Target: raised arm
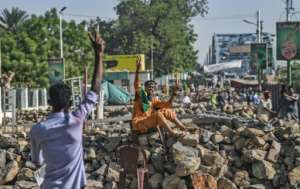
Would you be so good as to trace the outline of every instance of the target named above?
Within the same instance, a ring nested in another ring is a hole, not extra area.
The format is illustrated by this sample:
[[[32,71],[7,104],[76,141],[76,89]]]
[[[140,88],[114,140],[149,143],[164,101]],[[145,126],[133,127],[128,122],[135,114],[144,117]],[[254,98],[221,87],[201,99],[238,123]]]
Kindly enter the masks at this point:
[[[99,92],[100,92],[102,79],[103,75],[103,65],[102,61],[104,52],[105,44],[104,40],[99,35],[95,33],[93,37],[91,33],[87,33],[89,37],[95,53],[94,71],[93,72],[91,91],[90,91],[86,94],[85,98],[78,108],[73,112],[73,116],[74,115],[82,120],[86,119],[87,115],[90,114],[93,108],[97,101]]]
[[[135,98],[138,98],[140,94],[140,90],[141,88],[140,83],[139,72],[141,68],[141,58],[139,55],[136,62],[136,65],[137,63],[136,70],[134,83],[135,93]]]
[[[95,59],[93,75],[92,80],[92,85],[91,90],[97,94],[99,94],[101,86],[101,84],[103,76],[103,65],[102,60],[103,62],[103,57],[105,46],[105,42],[98,33],[95,33],[93,37],[91,33],[88,33],[89,37],[95,53]]]

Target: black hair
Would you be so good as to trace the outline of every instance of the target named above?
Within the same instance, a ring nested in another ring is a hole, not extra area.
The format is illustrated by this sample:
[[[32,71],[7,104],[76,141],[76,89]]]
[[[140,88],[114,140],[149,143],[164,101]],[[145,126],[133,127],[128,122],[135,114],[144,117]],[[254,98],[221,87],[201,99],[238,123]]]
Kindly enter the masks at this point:
[[[67,110],[69,107],[70,106],[72,93],[70,87],[67,85],[63,83],[59,83],[52,85],[49,90],[49,98],[50,96],[49,102],[51,106],[52,106],[54,111],[59,111],[63,109]]]
[[[156,82],[153,80],[149,80],[145,82],[144,85],[146,87],[153,84],[154,85],[156,85]]]

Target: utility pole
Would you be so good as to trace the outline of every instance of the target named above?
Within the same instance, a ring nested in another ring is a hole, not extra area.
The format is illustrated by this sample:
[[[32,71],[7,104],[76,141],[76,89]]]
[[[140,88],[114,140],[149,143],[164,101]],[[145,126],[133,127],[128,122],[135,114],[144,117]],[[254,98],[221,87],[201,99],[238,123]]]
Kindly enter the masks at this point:
[[[290,21],[289,17],[290,19],[290,11],[293,10],[294,10],[293,5],[293,0],[286,0],[286,21],[288,22]],[[287,69],[288,75],[287,79],[288,81],[288,85],[291,86],[292,84],[292,74],[291,61],[289,60],[287,60]]]
[[[262,29],[261,26],[262,24],[260,16],[260,10],[258,10],[256,16],[257,14],[257,31],[256,29],[257,37],[257,42],[259,43],[263,42],[261,40],[261,33],[262,35],[261,30]],[[258,83],[260,90],[261,88],[262,72],[262,67],[260,63],[258,62],[257,61],[258,65],[257,68],[258,68],[257,72],[259,73],[257,73],[258,77]]]
[[[67,8],[68,7],[63,7],[59,12],[59,16],[60,24],[59,22],[60,26],[60,58],[63,58],[63,45],[62,32],[63,34],[62,29],[62,16],[63,10],[64,12]]]
[[[2,87],[0,87],[0,123],[2,126]],[[2,46],[1,42],[2,44],[1,38],[0,41],[0,78],[2,78]]]
[[[257,19],[257,32],[256,30],[257,36],[257,42],[260,43],[261,41],[261,23],[260,14],[260,10],[258,10],[256,15]]]
[[[151,38],[151,79],[154,80],[154,69],[153,54],[153,38]]]

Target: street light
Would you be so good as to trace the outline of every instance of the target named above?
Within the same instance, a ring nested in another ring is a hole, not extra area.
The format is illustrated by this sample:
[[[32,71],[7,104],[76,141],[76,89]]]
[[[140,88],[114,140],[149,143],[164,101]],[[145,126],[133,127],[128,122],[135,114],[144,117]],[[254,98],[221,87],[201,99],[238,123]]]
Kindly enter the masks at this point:
[[[62,15],[63,11],[64,11],[68,8],[64,6],[59,12],[60,17],[59,15],[60,21],[60,57],[63,58],[63,46],[62,31]]]

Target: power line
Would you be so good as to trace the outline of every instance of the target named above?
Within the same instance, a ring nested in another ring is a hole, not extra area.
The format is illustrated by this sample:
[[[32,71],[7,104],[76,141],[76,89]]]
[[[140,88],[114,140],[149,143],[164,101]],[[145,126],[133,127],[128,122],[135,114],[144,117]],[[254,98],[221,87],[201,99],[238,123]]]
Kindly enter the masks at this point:
[[[239,20],[243,18],[253,18],[256,16],[253,14],[245,14],[241,15],[233,15],[227,16],[211,17],[204,17],[199,19],[202,20],[213,21],[218,20],[234,20],[238,19]]]

